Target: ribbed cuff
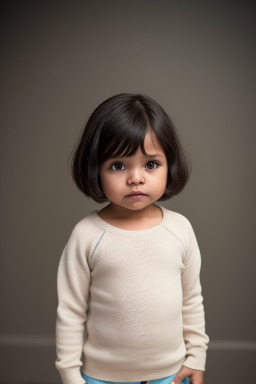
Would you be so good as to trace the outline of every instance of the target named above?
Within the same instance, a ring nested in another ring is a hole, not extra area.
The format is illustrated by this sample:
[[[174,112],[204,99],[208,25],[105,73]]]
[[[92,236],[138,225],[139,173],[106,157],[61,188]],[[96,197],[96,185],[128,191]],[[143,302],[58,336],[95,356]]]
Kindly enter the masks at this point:
[[[205,371],[206,361],[206,350],[197,348],[194,348],[189,351],[190,353],[186,358],[184,362],[183,361],[183,365],[189,368],[197,370]]]
[[[63,369],[59,370],[60,374],[63,384],[84,384],[85,382],[86,381],[82,378],[81,373],[79,368],[69,368],[67,369]]]

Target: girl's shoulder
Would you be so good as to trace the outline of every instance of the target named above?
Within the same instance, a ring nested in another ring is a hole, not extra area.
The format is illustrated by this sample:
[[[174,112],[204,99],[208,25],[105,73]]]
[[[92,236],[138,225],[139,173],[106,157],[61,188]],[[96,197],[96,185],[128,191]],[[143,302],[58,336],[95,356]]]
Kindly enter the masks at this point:
[[[194,231],[191,223],[189,219],[184,215],[161,206],[161,208],[163,212],[163,221],[162,225],[172,234],[179,239],[181,243],[185,246],[186,245],[190,242],[192,237],[194,237]]]
[[[164,222],[169,225],[175,225],[176,229],[177,228],[187,229],[189,227],[191,227],[191,223],[189,219],[184,215],[180,213],[161,206],[161,208],[163,212]]]
[[[94,210],[86,216],[77,222],[77,223],[73,228],[71,232],[71,237],[75,238],[76,240],[81,239],[87,239],[96,237],[101,234],[102,230],[102,229],[98,227],[95,223],[97,212],[98,211]]]

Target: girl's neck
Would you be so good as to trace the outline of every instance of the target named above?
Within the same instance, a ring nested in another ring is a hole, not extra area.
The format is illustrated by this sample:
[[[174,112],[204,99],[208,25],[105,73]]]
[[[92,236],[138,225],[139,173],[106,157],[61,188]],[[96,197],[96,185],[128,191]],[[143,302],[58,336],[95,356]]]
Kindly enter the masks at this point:
[[[99,217],[103,220],[110,224],[119,228],[130,230],[142,230],[146,229],[151,228],[161,223],[162,219],[162,212],[160,208],[153,204],[139,210],[130,210],[119,206],[111,203],[98,212]]]

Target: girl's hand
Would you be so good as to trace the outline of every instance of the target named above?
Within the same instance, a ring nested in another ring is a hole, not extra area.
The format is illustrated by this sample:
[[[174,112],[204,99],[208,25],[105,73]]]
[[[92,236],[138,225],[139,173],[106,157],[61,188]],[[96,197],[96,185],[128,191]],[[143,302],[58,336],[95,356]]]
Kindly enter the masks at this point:
[[[193,384],[203,384],[204,382],[204,371],[199,370],[195,370],[187,367],[186,366],[182,366],[180,370],[172,381],[171,384],[179,384],[183,379],[187,377],[190,379],[190,383]]]

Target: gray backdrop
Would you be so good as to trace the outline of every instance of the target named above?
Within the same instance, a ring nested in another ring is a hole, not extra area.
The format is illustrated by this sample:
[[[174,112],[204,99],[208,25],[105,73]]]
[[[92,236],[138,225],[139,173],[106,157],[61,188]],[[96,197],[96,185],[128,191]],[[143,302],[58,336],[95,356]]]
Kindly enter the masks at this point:
[[[1,235],[1,315],[0,344],[1,360],[0,383],[61,383],[54,365],[55,357],[54,335],[57,302],[56,289],[56,272],[61,253],[75,224],[94,209],[102,207],[81,195],[72,181],[68,164],[72,150],[90,113],[101,101],[114,94],[122,92],[139,92],[150,96],[160,103],[173,119],[193,166],[192,176],[183,193],[162,204],[189,217],[196,233],[202,254],[201,278],[206,316],[206,329],[210,339],[206,368],[206,384],[242,383],[251,382],[256,372],[255,259],[255,59],[255,17],[253,1],[177,1],[153,0],[39,1],[9,1],[2,1],[1,59],[2,91],[1,110]]]

